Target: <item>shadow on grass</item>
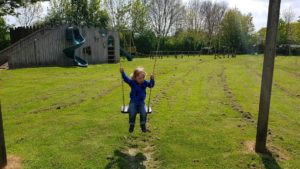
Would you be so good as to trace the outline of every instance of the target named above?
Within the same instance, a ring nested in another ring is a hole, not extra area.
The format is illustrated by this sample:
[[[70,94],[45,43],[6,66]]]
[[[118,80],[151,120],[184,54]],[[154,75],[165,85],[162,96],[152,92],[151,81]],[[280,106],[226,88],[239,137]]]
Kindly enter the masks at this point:
[[[114,156],[110,158],[111,161],[106,165],[105,169],[109,169],[116,168],[116,167],[122,169],[143,169],[147,168],[143,165],[143,161],[146,161],[146,157],[145,155],[141,153],[137,153],[137,154],[133,156],[126,153],[124,153],[119,150],[115,150],[114,152]]]
[[[273,152],[268,151],[268,152],[264,154],[260,154],[260,156],[264,165],[266,169],[282,169],[279,165],[274,157],[275,156],[271,153]]]

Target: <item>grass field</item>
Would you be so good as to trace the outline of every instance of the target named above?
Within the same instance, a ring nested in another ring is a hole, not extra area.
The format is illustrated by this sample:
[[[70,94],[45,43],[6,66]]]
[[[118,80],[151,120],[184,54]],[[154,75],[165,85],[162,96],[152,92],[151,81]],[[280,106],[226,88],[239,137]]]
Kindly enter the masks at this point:
[[[234,59],[213,59],[213,55],[200,57],[186,57],[182,59],[166,58],[157,60],[156,84],[152,94],[152,107],[154,111],[149,117],[148,125],[150,132],[143,134],[137,126],[133,134],[128,134],[128,116],[119,112],[122,101],[121,82],[118,64],[92,65],[85,69],[81,68],[62,68],[58,67],[9,70],[0,70],[0,100],[1,98],[7,150],[11,163],[19,163],[24,168],[69,168],[92,168],[107,169],[111,168],[188,169],[214,169],[225,168],[229,169],[254,168],[279,169],[284,168],[296,169],[300,167],[300,57],[276,57],[269,124],[268,146],[273,156],[259,155],[252,150],[255,140],[262,67],[262,56],[239,56]],[[149,74],[153,65],[153,60],[145,59],[136,59],[132,62],[123,62],[125,70],[128,75],[136,66],[143,65]],[[125,90],[127,103],[130,89],[126,86]]]

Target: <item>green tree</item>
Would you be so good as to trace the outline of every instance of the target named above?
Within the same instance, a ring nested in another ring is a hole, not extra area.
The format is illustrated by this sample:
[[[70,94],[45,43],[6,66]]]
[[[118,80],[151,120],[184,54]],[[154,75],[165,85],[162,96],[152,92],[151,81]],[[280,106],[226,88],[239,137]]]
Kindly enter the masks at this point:
[[[14,15],[16,14],[15,9],[20,7],[26,4],[27,3],[34,3],[39,1],[43,1],[41,0],[0,0],[0,17],[2,17],[6,15]]]
[[[100,7],[101,1],[102,0],[90,0],[88,12],[88,25],[93,25],[93,26],[106,28],[108,25],[109,18],[108,14],[106,10],[101,10],[101,5]]]
[[[3,17],[5,15],[11,14],[9,15],[15,14],[15,13],[14,9],[20,7],[22,3],[22,0],[9,1],[5,0],[1,0],[0,3],[0,17]]]
[[[169,50],[175,50],[188,51],[192,51],[201,50],[201,48],[205,45],[206,41],[206,33],[202,31],[191,30],[187,29],[189,30],[184,30],[176,32],[174,36],[169,38],[166,45],[167,46]]]
[[[287,24],[283,19],[279,19],[278,31],[277,36],[277,40],[278,38],[277,43],[280,44],[286,44],[288,43]]]
[[[256,43],[255,40],[254,29],[253,18],[251,14],[252,13],[250,13],[246,15],[242,15],[240,16],[241,22],[241,47],[240,51],[244,53],[248,53],[252,52],[253,45]]]
[[[252,22],[252,18],[251,14],[245,15],[244,15],[237,9],[232,9],[228,11],[227,11],[221,23],[221,28],[222,44],[228,48],[230,50],[235,53],[238,52],[246,53],[250,52],[251,46],[253,46],[255,42],[254,41],[254,27]]]
[[[73,18],[75,14],[75,10],[72,7],[71,1],[67,0],[54,0],[50,1],[50,10],[47,17],[46,16],[45,23],[48,24],[55,25],[59,25],[65,23],[73,23],[75,19]]]
[[[294,43],[296,44],[300,44],[300,22],[294,22],[293,24],[292,22],[292,26],[293,32],[292,30],[293,34],[292,35]]]
[[[131,10],[131,18],[132,22],[131,27],[132,31],[136,33],[140,33],[140,34],[144,32],[149,29],[148,21],[147,16],[148,18],[148,10],[149,10],[147,5],[145,4],[140,0],[135,0],[133,3]]]
[[[9,38],[8,27],[5,22],[5,21],[1,16],[0,19],[0,50],[1,50],[9,45]]]
[[[266,28],[264,27],[265,28],[261,28],[256,34],[256,42],[257,50],[259,53],[263,53],[265,48],[266,36]]]
[[[119,30],[129,29],[130,17],[131,4],[131,0],[104,0],[104,3],[108,12],[109,18],[110,19],[109,26],[114,29]]]
[[[28,2],[24,4],[23,7],[18,10],[17,19],[17,20],[21,27],[22,26],[31,26],[36,22],[40,20],[41,20],[40,13],[44,12],[42,7],[41,2],[37,2],[33,4]]]
[[[215,49],[218,48],[219,44],[219,40],[218,36],[220,28],[219,27],[221,22],[223,18],[227,8],[227,4],[223,2],[215,2],[209,1],[205,0],[207,1],[203,1],[200,8],[200,13],[203,17],[204,16],[204,29],[207,35],[207,45],[210,47],[214,47]]]
[[[293,34],[292,30],[293,32],[291,24],[295,17],[295,13],[291,7],[284,9],[282,13],[282,17],[286,24],[285,27],[285,29],[287,37],[288,54],[289,56],[291,53],[291,49],[290,45],[292,44],[292,37],[291,35]]]
[[[152,51],[156,50],[157,40],[155,36],[155,33],[149,29],[145,30],[140,34],[136,37],[134,39],[135,44],[138,52],[142,53],[146,53],[146,54],[151,52]]]
[[[230,49],[231,51],[235,50],[239,48],[241,43],[241,36],[240,38],[241,32],[241,25],[240,18],[239,18],[241,14],[240,13],[237,9],[232,9],[228,11],[227,11],[221,23],[222,37],[222,41],[225,47],[226,45],[229,51]]]
[[[89,22],[89,16],[88,1],[86,0],[71,0],[71,5],[74,10],[71,16],[71,17],[73,20],[72,22],[77,25],[87,25]]]
[[[101,0],[89,0],[91,1],[85,0],[52,0],[50,6],[51,4],[51,9],[47,17],[46,18],[46,24],[61,24],[65,23],[86,26],[107,27],[108,23],[108,15],[106,11],[107,10],[102,9],[101,6]]]

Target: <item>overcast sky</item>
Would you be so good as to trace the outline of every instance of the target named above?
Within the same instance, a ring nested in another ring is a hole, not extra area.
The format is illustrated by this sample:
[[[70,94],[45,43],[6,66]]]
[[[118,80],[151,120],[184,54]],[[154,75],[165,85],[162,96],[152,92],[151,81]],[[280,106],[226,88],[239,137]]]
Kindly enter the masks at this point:
[[[212,0],[218,2],[224,1],[227,2],[229,8],[233,8],[237,7],[243,14],[252,13],[253,18],[253,22],[255,26],[255,29],[258,30],[263,27],[266,27],[267,21],[268,6],[269,0]],[[286,10],[284,9],[290,8],[294,11],[296,15],[293,21],[297,20],[300,15],[300,0],[281,0],[281,11]],[[16,19],[12,17],[6,17],[7,22],[11,25],[12,24],[16,24],[14,25],[18,26],[18,23],[16,23]],[[47,11],[47,7],[49,6],[49,2],[43,2],[44,14],[45,16]],[[189,1],[187,0],[181,0],[185,3]]]
[[[218,2],[225,1],[228,5],[229,8],[237,8],[244,14],[246,14],[251,13],[253,17],[253,24],[255,25],[255,29],[258,30],[263,27],[266,27],[267,23],[267,19],[268,9],[269,0],[213,0],[214,2]],[[281,0],[281,11],[282,11],[290,7],[294,12],[295,12],[296,16],[293,21],[297,20],[300,15],[300,0]],[[188,2],[188,0],[183,0],[183,2]]]
[[[266,27],[267,23],[267,19],[268,9],[269,0],[225,0],[228,4],[230,8],[232,8],[237,7],[241,12],[245,14],[248,13],[252,13],[253,18],[253,22],[255,26],[255,29],[258,30],[263,27]],[[291,8],[295,13],[295,16],[294,21],[297,20],[300,15],[300,0],[281,0],[281,11],[283,11],[287,9],[287,8]]]

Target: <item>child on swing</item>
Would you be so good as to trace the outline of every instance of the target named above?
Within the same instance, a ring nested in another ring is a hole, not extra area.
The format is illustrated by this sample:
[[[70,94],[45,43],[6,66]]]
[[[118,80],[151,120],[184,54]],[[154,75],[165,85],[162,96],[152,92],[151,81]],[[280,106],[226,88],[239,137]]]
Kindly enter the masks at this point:
[[[134,130],[136,115],[139,111],[140,115],[140,123],[142,132],[146,132],[147,113],[145,109],[145,101],[144,103],[146,96],[146,89],[147,87],[151,88],[154,87],[155,82],[154,81],[154,77],[153,73],[150,77],[150,81],[145,81],[146,73],[143,67],[137,67],[134,71],[132,75],[131,79],[127,77],[125,73],[123,68],[119,68],[122,75],[123,80],[131,87],[130,97],[129,110],[128,108],[129,114],[129,120],[130,128],[129,126],[129,131],[131,134]]]

